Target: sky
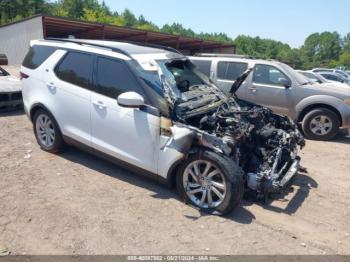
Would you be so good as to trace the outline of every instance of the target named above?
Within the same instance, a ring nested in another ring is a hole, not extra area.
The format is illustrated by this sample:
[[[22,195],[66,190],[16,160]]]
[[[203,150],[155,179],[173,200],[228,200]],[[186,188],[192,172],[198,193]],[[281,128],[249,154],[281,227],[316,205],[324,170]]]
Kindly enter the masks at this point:
[[[300,47],[308,35],[315,32],[332,31],[338,31],[342,36],[350,32],[350,1],[348,0],[275,0],[230,0],[174,0],[170,1],[164,0],[105,0],[105,3],[114,11],[122,12],[126,7],[133,12],[136,16],[143,14],[145,18],[159,26],[175,22],[180,23],[186,28],[190,28],[196,32],[206,32],[210,33],[217,32],[224,32],[230,37],[234,38],[241,34],[277,40],[288,44],[293,47]]]

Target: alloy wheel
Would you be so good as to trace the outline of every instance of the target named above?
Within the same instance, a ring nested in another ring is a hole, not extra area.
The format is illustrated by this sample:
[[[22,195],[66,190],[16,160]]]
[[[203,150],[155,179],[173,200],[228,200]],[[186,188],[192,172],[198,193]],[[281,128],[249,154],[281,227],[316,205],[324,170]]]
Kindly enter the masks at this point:
[[[201,208],[214,208],[220,205],[223,201],[225,197],[226,193],[226,183],[225,178],[221,171],[213,164],[209,161],[205,160],[197,160],[190,163],[186,168],[184,172],[183,179],[183,184],[186,193],[189,199],[195,204]]]
[[[328,117],[324,115],[318,115],[320,116],[316,116],[311,120],[310,125],[310,130],[316,135],[326,135],[330,132],[331,132],[333,125],[332,120]]]
[[[53,146],[55,142],[55,133],[54,126],[52,121],[48,116],[44,114],[41,114],[37,117],[36,122],[36,128],[37,136],[39,140],[42,145],[48,148]]]

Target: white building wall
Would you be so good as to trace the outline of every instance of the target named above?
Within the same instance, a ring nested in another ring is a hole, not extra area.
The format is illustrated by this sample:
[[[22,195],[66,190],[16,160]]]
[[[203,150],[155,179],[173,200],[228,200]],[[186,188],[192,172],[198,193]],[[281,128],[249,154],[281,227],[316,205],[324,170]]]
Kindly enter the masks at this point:
[[[40,16],[31,19],[16,23],[1,27],[0,28],[0,53],[7,55],[9,65],[20,65],[22,62],[28,50],[29,46],[31,40],[43,38],[43,34],[42,17]]]

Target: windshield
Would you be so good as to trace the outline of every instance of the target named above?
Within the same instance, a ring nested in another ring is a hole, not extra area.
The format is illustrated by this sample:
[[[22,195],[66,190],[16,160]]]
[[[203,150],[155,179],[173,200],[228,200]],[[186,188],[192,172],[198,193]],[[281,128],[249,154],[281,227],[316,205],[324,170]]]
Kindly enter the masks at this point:
[[[349,78],[349,75],[346,73],[340,70],[335,70],[335,73],[339,74],[345,78]]]
[[[210,81],[208,77],[199,71],[189,60],[181,59],[175,60],[156,60],[164,76],[169,83],[177,88],[182,92],[187,91],[189,87],[196,85],[210,85]]]
[[[198,85],[204,85],[209,86],[218,90],[211,82],[209,78],[201,72],[187,59],[165,59],[161,60],[155,60],[154,63],[158,65],[148,70],[144,68],[136,61],[130,61],[132,67],[136,69],[141,80],[160,95],[169,98],[173,104],[176,100],[182,97],[182,93],[189,91],[190,87]]]
[[[196,68],[188,59],[175,59],[171,60],[155,60],[159,66],[159,75],[164,91],[165,96],[174,104],[176,100],[182,98],[182,93],[189,91],[191,87],[196,86],[209,86],[213,88],[217,91],[219,91],[219,89],[211,83],[210,79]]]
[[[314,76],[319,79],[322,83],[327,83],[330,81],[328,80],[321,75],[317,73],[314,73]]]
[[[315,82],[323,83],[327,83],[329,81],[326,79],[322,76],[317,74],[317,73],[302,71],[298,72],[300,73],[309,79]]]
[[[308,78],[294,70],[293,68],[283,63],[279,63],[280,66],[286,71],[287,71],[290,76],[298,82],[298,84],[303,85],[307,84],[311,84],[312,83]]]

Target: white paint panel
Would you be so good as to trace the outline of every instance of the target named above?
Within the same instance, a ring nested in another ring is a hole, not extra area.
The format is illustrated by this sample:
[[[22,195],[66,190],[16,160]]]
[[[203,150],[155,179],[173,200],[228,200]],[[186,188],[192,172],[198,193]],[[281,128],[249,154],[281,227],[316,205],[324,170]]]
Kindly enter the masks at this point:
[[[22,62],[29,48],[30,41],[36,39],[43,39],[43,34],[42,17],[40,16],[31,19],[16,23],[6,26],[0,27],[0,53],[6,54],[8,58],[9,65],[20,65]]]

